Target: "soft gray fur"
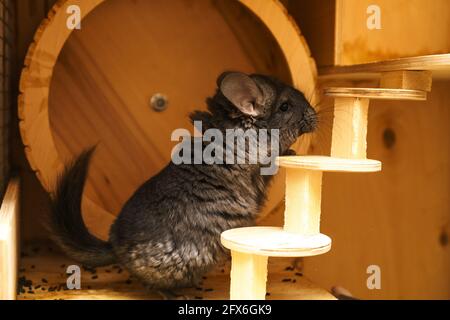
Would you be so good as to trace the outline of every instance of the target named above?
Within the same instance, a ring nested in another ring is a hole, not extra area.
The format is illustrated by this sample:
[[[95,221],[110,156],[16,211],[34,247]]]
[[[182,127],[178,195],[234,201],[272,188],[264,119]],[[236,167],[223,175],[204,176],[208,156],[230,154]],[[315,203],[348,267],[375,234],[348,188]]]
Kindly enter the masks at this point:
[[[228,254],[220,243],[220,234],[227,229],[252,225],[265,201],[266,192],[271,176],[260,176],[260,165],[214,164],[186,164],[176,165],[171,162],[156,175],[143,184],[126,203],[112,227],[109,242],[101,241],[90,234],[83,222],[81,215],[81,200],[89,162],[93,153],[93,149],[84,152],[73,164],[68,165],[60,180],[53,202],[50,224],[53,237],[69,256],[88,266],[97,266],[118,263],[127,268],[132,275],[143,281],[149,288],[167,290],[194,285],[201,276]],[[232,72],[222,74],[217,81],[218,89],[215,95],[207,100],[208,112],[194,112],[190,119],[203,121],[203,129],[217,128],[223,131],[228,128],[255,128],[280,129],[280,153],[287,153],[291,144],[302,134],[314,130],[316,125],[316,114],[301,92],[270,77]]]

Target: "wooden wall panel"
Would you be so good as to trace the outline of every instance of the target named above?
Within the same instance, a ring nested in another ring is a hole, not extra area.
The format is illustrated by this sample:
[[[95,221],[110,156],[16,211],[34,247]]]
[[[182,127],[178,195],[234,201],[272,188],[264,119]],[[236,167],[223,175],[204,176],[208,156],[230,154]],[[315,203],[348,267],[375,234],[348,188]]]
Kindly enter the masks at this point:
[[[335,65],[348,65],[397,58],[450,52],[450,2],[445,0],[336,0]],[[369,5],[378,5],[381,10],[381,29],[368,30],[366,22],[369,16],[366,12]]]
[[[317,0],[285,0],[284,4],[300,27],[309,45],[319,67],[334,65],[350,65],[397,58],[450,52],[450,2],[446,0]],[[378,5],[381,10],[381,30],[368,30],[367,25],[367,9],[371,5]]]

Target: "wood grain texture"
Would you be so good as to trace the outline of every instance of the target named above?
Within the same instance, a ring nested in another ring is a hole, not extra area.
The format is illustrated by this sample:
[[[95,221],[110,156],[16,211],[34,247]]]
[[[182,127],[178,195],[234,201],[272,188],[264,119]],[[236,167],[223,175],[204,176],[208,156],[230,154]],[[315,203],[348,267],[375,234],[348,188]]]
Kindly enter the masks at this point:
[[[19,179],[13,178],[9,183],[0,208],[0,300],[16,300],[17,286],[18,261],[19,257],[19,240],[18,236],[19,228],[20,200],[20,184]]]
[[[32,281],[31,287],[23,287],[23,292],[17,298],[21,300],[53,300],[57,299],[76,300],[126,300],[133,299],[146,300],[161,299],[161,296],[153,292],[148,292],[137,280],[130,277],[126,270],[121,270],[119,266],[109,266],[90,270],[81,269],[81,290],[67,290],[66,284],[67,278],[66,267],[77,263],[61,255],[52,244],[45,242],[34,242],[24,245],[19,276]],[[269,275],[267,286],[267,299],[288,300],[331,300],[335,299],[328,291],[315,285],[299,273],[291,258],[270,259],[268,267]],[[178,292],[192,299],[203,299],[222,300],[229,299],[229,281],[230,265],[228,261],[207,275],[196,288],[191,288]]]
[[[364,63],[396,58],[435,54],[450,53],[450,3],[446,0],[399,0],[395,1],[387,0],[336,0],[335,51],[335,65],[348,65]],[[369,16],[367,10],[370,5],[377,5],[380,9],[381,29],[369,30],[366,22]]]
[[[216,77],[221,71],[233,69],[248,72],[258,71],[249,56],[212,1],[137,1],[132,5],[124,0],[84,1],[67,0],[58,2],[52,10],[48,20],[44,21],[35,36],[35,43],[30,46],[21,80],[21,94],[19,102],[20,131],[30,165],[45,188],[51,192],[56,174],[61,170],[64,162],[74,157],[83,149],[100,141],[89,176],[82,208],[99,208],[101,212],[93,212],[91,217],[83,216],[97,235],[105,239],[107,227],[124,203],[139,185],[161,169],[170,160],[170,152],[175,143],[168,141],[173,128],[190,128],[187,116],[191,110],[204,108],[204,98],[212,94]],[[274,37],[270,44],[277,42],[288,65],[272,65],[280,75],[289,75],[294,84],[314,98],[316,69],[305,42],[281,5],[274,1],[242,1],[248,10],[255,13]],[[65,27],[65,8],[71,4],[80,4],[83,15],[82,29],[71,33]],[[149,108],[148,102],[154,93],[165,93],[169,98],[169,107],[164,113],[156,113]],[[271,212],[283,198],[283,189],[278,190],[283,181],[278,178],[273,185],[265,212]],[[161,21],[170,22],[171,28],[160,28]],[[148,19],[148,12],[152,12],[153,18]],[[256,26],[251,32],[262,29]],[[104,219],[100,219],[104,213],[108,213]]]
[[[230,276],[231,280],[230,285],[230,300],[265,300],[266,296],[266,287],[268,268],[268,257],[266,256],[254,255],[231,250],[231,258],[232,256]]]
[[[385,72],[381,74],[380,85],[381,88],[394,88],[405,89],[420,90],[430,92],[432,85],[432,71],[429,70],[421,71],[401,70],[403,71],[395,71]]]

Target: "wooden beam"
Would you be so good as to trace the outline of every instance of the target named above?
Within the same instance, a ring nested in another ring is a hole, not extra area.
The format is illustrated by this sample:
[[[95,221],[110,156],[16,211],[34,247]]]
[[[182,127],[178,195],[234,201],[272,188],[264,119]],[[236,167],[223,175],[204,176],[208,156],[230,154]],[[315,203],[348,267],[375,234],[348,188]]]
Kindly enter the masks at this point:
[[[404,89],[419,90],[430,92],[432,85],[432,71],[415,71],[404,70],[400,71],[383,72],[381,75],[380,84],[380,88]]]
[[[367,142],[366,140],[367,134],[369,99],[365,98],[336,98],[334,116],[332,137],[331,156],[343,158],[362,159],[366,159]]]
[[[384,72],[408,70],[413,70],[432,71],[433,77],[437,78],[450,79],[450,53],[445,54],[441,54],[420,56],[387,60],[377,62],[344,66],[335,66],[319,68],[319,80],[345,79],[369,79],[376,78],[380,73]]]
[[[284,229],[289,232],[297,233],[305,235],[311,235],[318,234],[320,230],[321,200],[322,175],[321,171],[292,168],[286,168],[286,187],[284,225]]]
[[[268,257],[234,251],[231,251],[232,259],[231,273],[230,298],[232,300],[265,300],[266,293],[267,269]]]

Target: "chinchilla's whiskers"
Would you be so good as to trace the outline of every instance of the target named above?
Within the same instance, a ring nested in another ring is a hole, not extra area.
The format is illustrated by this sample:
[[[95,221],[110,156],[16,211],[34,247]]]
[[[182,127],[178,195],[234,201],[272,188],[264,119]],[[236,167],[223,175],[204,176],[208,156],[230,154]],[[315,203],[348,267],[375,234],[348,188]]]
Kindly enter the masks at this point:
[[[315,149],[313,153],[316,154],[326,154],[328,150],[325,150],[326,143],[325,142],[330,139],[331,135],[330,134],[332,127],[330,123],[326,123],[322,124],[323,123],[319,119],[317,128],[313,131],[305,134],[301,136],[301,142],[309,145],[313,145]]]
[[[302,135],[302,142],[307,144],[314,145],[315,150],[314,154],[330,154],[327,146],[330,142],[333,131],[333,128],[338,129],[351,125],[350,119],[344,119],[335,124],[333,120],[336,112],[343,113],[350,113],[350,111],[345,103],[339,102],[330,99],[325,101],[320,101],[312,105],[312,106],[316,112],[316,118],[317,128],[312,132]],[[312,91],[304,95],[310,103],[317,88],[316,86]],[[340,135],[341,130],[337,130],[334,134]]]
[[[327,103],[320,103],[316,105],[313,107],[316,111],[317,112],[322,112],[329,111],[333,112],[335,110],[343,111],[347,111],[346,104],[341,102],[339,103],[335,103],[331,104]]]
[[[331,142],[331,138],[333,134],[333,128],[338,129],[351,125],[348,120],[344,120],[344,122],[333,123],[330,118],[326,118],[320,115],[317,119],[317,128],[311,133],[309,135],[312,142],[319,153],[320,154],[329,154],[329,150],[324,150],[329,148],[326,146]],[[341,130],[334,131],[335,138],[339,139],[339,136],[341,136]]]
[[[334,117],[336,112],[342,113],[342,112],[346,113],[350,111],[346,109],[340,110],[338,105],[336,109],[333,105],[333,107],[329,107],[324,109],[323,108],[316,112],[316,120],[319,122],[325,123],[326,121],[331,122],[333,121]]]
[[[315,132],[309,133],[309,144],[314,146],[314,148],[318,150],[316,151],[315,149],[314,153],[315,154],[324,154],[324,151],[326,154],[326,150],[324,150],[325,146],[324,148],[325,144],[324,141],[326,141],[326,137],[322,132],[318,131],[313,131]]]

